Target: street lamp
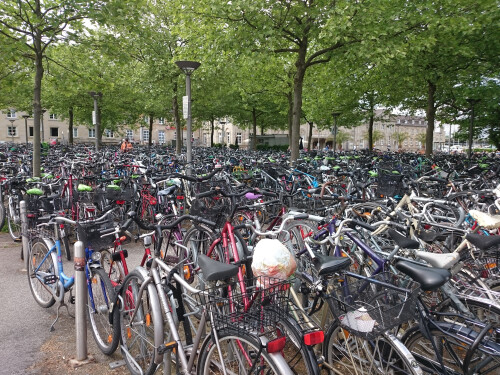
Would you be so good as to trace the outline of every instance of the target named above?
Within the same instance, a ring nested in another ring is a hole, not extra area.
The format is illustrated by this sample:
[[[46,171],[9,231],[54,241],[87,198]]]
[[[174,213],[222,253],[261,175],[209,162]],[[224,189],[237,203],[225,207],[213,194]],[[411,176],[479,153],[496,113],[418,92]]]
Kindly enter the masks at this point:
[[[13,119],[9,119],[10,123],[11,123],[11,127],[10,131],[11,135],[12,143],[14,143],[14,129],[13,124],[15,120]]]
[[[331,113],[334,119],[333,139],[333,149],[334,155],[336,152],[336,147],[337,129],[337,119],[340,115],[342,113],[338,112],[335,111]]]
[[[22,116],[25,120],[25,133],[26,147],[28,144],[28,131],[27,120],[29,117],[30,116],[26,114]]]
[[[470,104],[471,108],[470,124],[469,129],[469,135],[468,158],[471,159],[472,153],[473,134],[474,116],[474,106],[481,100],[479,99],[468,98],[466,99],[469,104]]]
[[[184,115],[187,121],[187,134],[186,138],[187,148],[187,161],[188,165],[187,174],[191,176],[192,148],[192,135],[191,102],[191,81],[190,77],[193,72],[202,64],[194,61],[175,61],[176,65],[185,73],[186,77],[186,98],[187,114]]]
[[[99,146],[100,118],[98,110],[98,99],[103,97],[101,96],[104,95],[100,92],[96,92],[92,91],[87,93],[93,98],[94,102],[94,109],[92,118],[93,122],[93,124],[95,127],[95,145],[96,151],[99,151]]]

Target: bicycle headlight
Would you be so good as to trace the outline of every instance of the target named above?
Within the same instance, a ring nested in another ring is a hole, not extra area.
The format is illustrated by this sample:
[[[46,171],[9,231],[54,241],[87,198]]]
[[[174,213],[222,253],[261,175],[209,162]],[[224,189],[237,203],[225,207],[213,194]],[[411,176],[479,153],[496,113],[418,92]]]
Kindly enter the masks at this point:
[[[91,256],[92,261],[96,262],[101,260],[102,254],[100,252],[94,251]]]

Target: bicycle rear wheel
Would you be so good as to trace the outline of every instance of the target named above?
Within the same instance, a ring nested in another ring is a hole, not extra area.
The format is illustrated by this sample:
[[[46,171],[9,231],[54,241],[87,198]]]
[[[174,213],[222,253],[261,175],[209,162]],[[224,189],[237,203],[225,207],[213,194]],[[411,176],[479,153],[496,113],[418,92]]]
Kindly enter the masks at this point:
[[[394,335],[386,333],[372,340],[368,340],[352,335],[348,331],[341,327],[338,321],[334,321],[327,331],[323,348],[323,354],[330,370],[330,374],[344,374],[369,375],[378,374],[382,375],[389,374],[414,374],[412,375],[422,374],[422,371],[415,361],[411,354],[399,340]]]
[[[19,202],[17,197],[12,197],[8,204],[9,206],[8,208],[7,221],[9,233],[12,239],[16,241],[20,240],[21,236],[21,224],[19,206]]]
[[[163,342],[163,325],[159,299],[153,283],[148,284],[139,300],[139,290],[144,281],[143,277],[139,271],[135,270],[127,275],[122,285],[121,291],[121,295],[124,306],[122,306],[123,311],[120,314],[120,324],[121,350],[123,357],[130,372],[135,375],[138,375],[142,373],[146,375],[153,374],[158,366],[155,362],[155,358],[157,355],[156,347]],[[137,305],[137,312],[133,318],[133,312]]]
[[[287,369],[283,369],[265,349],[259,339],[241,330],[225,329],[217,332],[220,350],[209,335],[202,345],[198,361],[197,374],[200,375],[223,374],[223,365],[229,374],[272,374],[281,375],[288,373]]]

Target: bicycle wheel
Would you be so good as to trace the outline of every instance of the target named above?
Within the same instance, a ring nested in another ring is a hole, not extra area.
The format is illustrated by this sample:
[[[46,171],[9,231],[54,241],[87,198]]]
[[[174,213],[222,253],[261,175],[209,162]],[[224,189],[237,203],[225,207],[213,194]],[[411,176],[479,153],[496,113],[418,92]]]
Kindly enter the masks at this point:
[[[43,239],[39,238],[35,238],[31,243],[31,247],[27,257],[26,264],[28,279],[31,292],[36,302],[42,307],[47,308],[51,306],[55,303],[55,299],[53,295],[51,286],[47,282],[49,278],[55,278],[57,283],[57,261],[54,252],[47,256],[49,252],[49,247]]]
[[[295,320],[291,318],[287,318],[278,322],[276,325],[276,329],[271,330],[267,336],[271,340],[282,337],[286,337],[286,343],[284,348],[282,351],[284,357],[293,374],[300,375],[298,374],[305,375],[319,374],[319,368],[317,363],[317,359],[312,346],[305,345],[301,328]]]
[[[464,342],[456,339],[436,328],[430,329],[431,340],[427,338],[418,326],[416,326],[406,332],[402,339],[405,345],[420,365],[425,374],[463,374],[462,364],[468,349],[468,345]],[[438,354],[442,357],[443,366],[439,363]],[[482,374],[485,372],[479,372]]]
[[[158,366],[154,361],[157,354],[156,347],[163,343],[163,323],[158,295],[153,283],[148,284],[139,300],[139,290],[145,279],[137,269],[127,275],[122,285],[121,291],[121,295],[124,306],[122,306],[123,311],[120,314],[120,335],[122,344],[121,349],[123,357],[130,372],[135,375],[142,373],[146,375],[153,374]],[[133,318],[133,313],[137,306],[137,312]]]
[[[458,227],[463,223],[464,219],[464,215],[461,215],[460,211],[456,207],[449,205],[445,205],[438,203],[434,202],[428,206],[426,210],[425,217],[429,222],[436,223],[446,224]]]
[[[89,269],[90,274],[88,300],[88,309],[90,324],[94,338],[98,347],[104,354],[109,355],[113,354],[116,350],[118,346],[120,336],[119,319],[119,308],[113,308],[116,300],[116,294],[107,275],[103,269],[99,268]]]
[[[211,336],[207,337],[201,347],[198,361],[197,372],[198,375],[223,374],[223,364],[228,374],[276,374],[283,375],[283,369],[278,366],[274,359],[265,349],[259,339],[241,330],[224,329],[217,332],[220,351]]]
[[[101,265],[103,269],[108,276],[113,286],[115,286],[122,283],[126,275],[124,269],[123,265],[121,261],[114,261],[112,258],[112,249],[105,249],[100,251],[101,255]]]
[[[422,374],[421,370],[410,353],[401,342],[393,335],[387,333],[373,340],[367,340],[353,335],[340,326],[339,322],[336,319],[326,332],[323,348],[323,354],[330,370],[330,374],[355,374],[359,375],[364,374],[368,375],[377,374]]]
[[[5,224],[6,216],[6,212],[5,207],[3,201],[3,197],[1,197],[0,200],[0,230]]]
[[[19,202],[17,197],[10,197],[8,205],[9,205],[8,210],[7,220],[9,233],[12,239],[16,241],[20,240],[21,236],[21,223],[19,207]]]

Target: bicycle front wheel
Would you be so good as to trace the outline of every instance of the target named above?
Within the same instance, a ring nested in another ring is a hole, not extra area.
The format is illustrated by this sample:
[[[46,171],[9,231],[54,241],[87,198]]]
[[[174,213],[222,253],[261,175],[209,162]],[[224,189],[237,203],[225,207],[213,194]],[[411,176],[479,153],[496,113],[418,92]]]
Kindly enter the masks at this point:
[[[28,278],[30,289],[35,300],[39,305],[45,308],[52,306],[55,302],[50,283],[57,282],[57,277],[56,258],[54,253],[49,254],[49,248],[43,239],[39,238],[36,238],[32,241],[30,250],[26,261]]]
[[[225,329],[217,332],[220,352],[216,342],[209,335],[201,347],[197,370],[197,375],[224,374],[223,368],[229,374],[246,374],[251,375],[263,374],[270,375],[274,374],[279,375],[291,373],[289,368],[283,368],[265,349],[259,339],[241,330]]]
[[[159,300],[156,289],[152,283],[146,286],[141,297],[138,292],[144,282],[144,278],[139,271],[135,270],[128,274],[123,283],[121,293],[123,304],[122,308],[123,310],[120,314],[120,334],[122,346],[121,349],[123,357],[130,372],[135,375],[144,374],[153,374],[158,366],[155,362],[155,358],[157,355],[156,347],[160,346],[163,342],[163,324]],[[134,311],[137,309],[134,317]]]
[[[119,327],[119,310],[113,305],[116,300],[116,294],[112,286],[109,278],[103,269],[98,268],[89,270],[90,274],[88,302],[88,310],[90,323],[93,335],[97,345],[102,352],[107,355],[113,354],[116,350],[118,346],[120,334]]]
[[[352,335],[348,331],[341,327],[338,321],[334,321],[326,333],[323,349],[323,353],[331,374],[346,374],[367,375],[378,374],[382,375],[389,374],[411,374],[413,375],[422,374],[422,370],[418,365],[412,355],[405,347],[394,335],[387,333],[372,340],[367,340],[363,338]]]
[[[17,198],[12,198],[9,202],[8,212],[7,219],[9,233],[12,239],[16,241],[20,240],[21,236],[21,224],[19,207],[19,203]]]

